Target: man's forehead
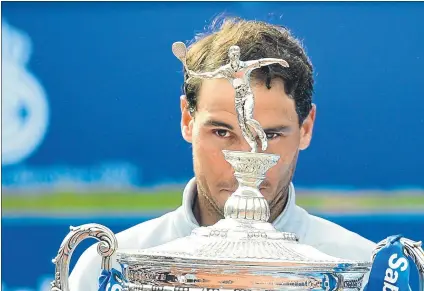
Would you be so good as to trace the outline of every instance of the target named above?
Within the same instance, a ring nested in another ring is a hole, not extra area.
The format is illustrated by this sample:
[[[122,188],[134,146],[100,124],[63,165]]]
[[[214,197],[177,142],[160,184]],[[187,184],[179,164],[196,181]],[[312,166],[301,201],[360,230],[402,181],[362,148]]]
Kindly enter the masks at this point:
[[[271,85],[271,89],[269,89],[263,84],[256,83],[252,88],[255,94],[254,105],[254,115],[269,115],[267,119],[274,118],[286,118],[293,119],[293,114],[296,114],[294,102],[284,91],[284,86],[276,82]],[[198,111],[205,111],[217,113],[220,112],[225,113],[236,114],[235,105],[235,90],[227,80],[223,79],[216,79],[212,80],[204,80],[199,92],[197,107]]]
[[[235,89],[231,86],[230,82],[224,79],[213,79],[211,80],[203,80],[199,92],[199,96],[198,105],[204,104],[205,105],[229,105],[229,103],[234,102],[235,98]]]

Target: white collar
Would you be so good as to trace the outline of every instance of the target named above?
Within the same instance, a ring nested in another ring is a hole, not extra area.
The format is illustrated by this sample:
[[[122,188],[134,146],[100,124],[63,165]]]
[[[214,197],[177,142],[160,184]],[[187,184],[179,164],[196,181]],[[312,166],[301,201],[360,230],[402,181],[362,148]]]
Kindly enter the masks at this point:
[[[183,194],[182,205],[182,209],[187,222],[189,223],[192,229],[199,227],[199,225],[194,215],[193,210],[193,205],[194,197],[197,192],[196,186],[197,187],[195,178],[192,178],[188,183],[185,188]],[[289,224],[289,220],[295,218],[293,217],[295,206],[296,208],[295,199],[295,191],[294,187],[292,183],[290,183],[288,196],[288,200],[286,206],[283,211],[275,220],[273,224],[276,229],[280,231],[286,231],[290,228]]]

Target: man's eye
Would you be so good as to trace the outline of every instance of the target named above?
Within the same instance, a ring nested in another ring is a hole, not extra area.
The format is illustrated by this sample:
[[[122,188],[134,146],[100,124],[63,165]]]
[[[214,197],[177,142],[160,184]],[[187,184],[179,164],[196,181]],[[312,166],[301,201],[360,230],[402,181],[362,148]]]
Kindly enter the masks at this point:
[[[219,129],[217,130],[214,131],[214,132],[217,136],[222,137],[229,137],[229,132],[227,130]]]
[[[270,139],[274,139],[281,136],[281,134],[279,133],[266,133],[266,135],[267,139],[272,140]]]

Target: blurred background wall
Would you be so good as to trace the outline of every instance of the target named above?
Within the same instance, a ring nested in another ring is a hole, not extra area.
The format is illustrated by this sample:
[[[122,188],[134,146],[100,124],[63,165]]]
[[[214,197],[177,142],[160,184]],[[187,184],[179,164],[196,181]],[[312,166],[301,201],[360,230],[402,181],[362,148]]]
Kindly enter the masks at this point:
[[[201,31],[221,12],[287,26],[303,42],[315,68],[316,86],[314,98],[318,111],[313,142],[308,150],[301,153],[295,179],[299,203],[312,213],[321,215],[377,242],[391,234],[402,233],[414,240],[424,239],[424,112],[424,3],[304,2],[211,2],[207,3],[77,2],[2,2],[2,237],[3,291],[47,291],[55,270],[51,262],[70,226],[94,221],[106,225],[117,232],[179,206],[183,185],[192,177],[191,148],[181,137],[179,100],[182,77],[180,64],[170,51],[173,41],[188,41]],[[91,241],[76,250],[72,264],[81,253]]]

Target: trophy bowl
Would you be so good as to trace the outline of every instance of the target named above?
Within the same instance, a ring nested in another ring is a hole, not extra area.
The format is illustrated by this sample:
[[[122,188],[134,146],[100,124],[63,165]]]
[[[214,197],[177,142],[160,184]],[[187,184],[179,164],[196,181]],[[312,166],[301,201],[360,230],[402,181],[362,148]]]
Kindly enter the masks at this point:
[[[118,261],[122,266],[124,276],[128,282],[129,290],[152,290],[153,286],[157,290],[197,290],[213,289],[218,290],[360,290],[365,273],[369,271],[371,264],[367,262],[360,262],[343,260],[329,256],[307,245],[300,244],[294,234],[277,232],[269,223],[248,224],[233,218],[225,218],[212,227],[195,229],[190,236],[176,240],[164,245],[144,250],[121,250],[117,252]]]

